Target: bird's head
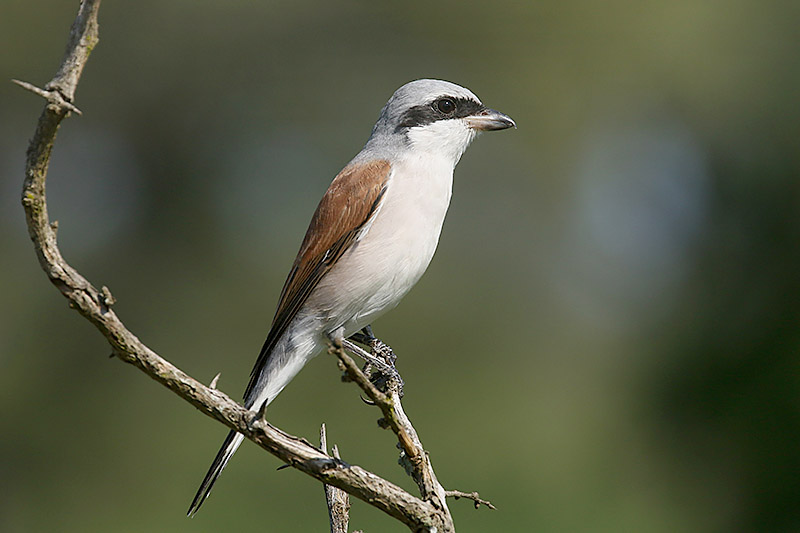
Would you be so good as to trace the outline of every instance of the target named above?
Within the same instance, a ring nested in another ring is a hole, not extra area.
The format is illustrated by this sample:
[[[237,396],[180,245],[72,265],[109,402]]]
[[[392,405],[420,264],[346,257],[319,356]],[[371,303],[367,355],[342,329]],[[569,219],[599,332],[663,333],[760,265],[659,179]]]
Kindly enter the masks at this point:
[[[449,82],[431,79],[422,79],[407,83],[398,89],[386,103],[374,128],[368,145],[373,144],[384,149],[393,148],[398,152],[406,150],[437,155],[450,159],[455,165],[472,140],[480,131],[499,130],[517,126],[508,115],[485,107],[480,99],[468,89]]]

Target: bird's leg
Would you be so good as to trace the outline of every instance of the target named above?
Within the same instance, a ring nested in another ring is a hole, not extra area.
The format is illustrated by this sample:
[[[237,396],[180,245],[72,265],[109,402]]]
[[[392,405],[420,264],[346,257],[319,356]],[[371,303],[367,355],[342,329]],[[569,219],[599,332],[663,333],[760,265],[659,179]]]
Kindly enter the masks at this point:
[[[371,352],[375,355],[382,357],[388,365],[394,367],[397,358],[390,347],[375,336],[370,325],[366,325],[360,332],[355,334],[349,338],[371,348]]]
[[[383,359],[383,358],[367,351],[353,342],[349,338],[342,340],[343,347],[366,362],[373,367],[383,372],[390,372],[391,368]]]
[[[349,339],[360,344],[371,347],[374,340],[377,340],[373,333],[370,325],[367,325],[360,331],[350,336]],[[367,359],[362,370],[366,375],[371,375],[372,373],[373,366],[371,361]]]
[[[370,352],[368,352],[360,346],[355,343],[358,342],[367,345],[363,331],[355,334],[347,338],[343,338],[343,327],[340,328],[328,334],[329,339],[335,343],[340,343],[344,348],[362,359],[368,364],[377,367],[387,366],[381,358],[374,355]]]
[[[360,332],[355,333],[348,338],[353,341],[366,346],[371,346],[371,343],[375,340],[377,340],[373,333],[370,325],[366,325]]]

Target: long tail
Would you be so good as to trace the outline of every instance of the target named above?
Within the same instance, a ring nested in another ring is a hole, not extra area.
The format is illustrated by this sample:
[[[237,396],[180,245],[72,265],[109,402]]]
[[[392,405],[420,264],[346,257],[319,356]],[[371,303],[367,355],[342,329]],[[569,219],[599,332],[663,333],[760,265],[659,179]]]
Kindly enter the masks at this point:
[[[291,330],[274,345],[265,345],[264,350],[269,350],[269,356],[253,370],[254,378],[246,391],[244,406],[252,412],[258,411],[260,406],[269,404],[299,371],[321,348],[317,329],[310,327],[308,323],[301,323],[299,327],[303,330],[298,334]],[[200,486],[191,504],[187,514],[191,517],[197,512],[209,494],[216,480],[244,439],[242,434],[230,431]]]
[[[188,510],[187,516],[192,517],[199,509],[209,494],[216,480],[244,439],[243,435],[234,431],[230,431],[215,458],[200,486]]]

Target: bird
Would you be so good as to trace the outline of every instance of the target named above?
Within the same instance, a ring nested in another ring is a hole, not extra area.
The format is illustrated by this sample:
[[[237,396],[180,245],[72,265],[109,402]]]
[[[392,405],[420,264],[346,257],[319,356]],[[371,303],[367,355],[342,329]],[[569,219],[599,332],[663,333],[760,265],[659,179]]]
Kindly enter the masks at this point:
[[[454,168],[478,132],[517,127],[508,115],[486,107],[472,91],[453,83],[432,79],[420,79],[407,83],[395,91],[383,108],[363,149],[336,175],[318,205],[281,292],[272,324],[252,371],[243,397],[246,409],[261,413],[308,362],[321,351],[329,340],[346,338],[368,327],[379,315],[396,306],[425,272],[435,252],[451,197]],[[193,516],[208,496],[213,485],[245,437],[241,433],[230,431],[195,495],[187,514]]]

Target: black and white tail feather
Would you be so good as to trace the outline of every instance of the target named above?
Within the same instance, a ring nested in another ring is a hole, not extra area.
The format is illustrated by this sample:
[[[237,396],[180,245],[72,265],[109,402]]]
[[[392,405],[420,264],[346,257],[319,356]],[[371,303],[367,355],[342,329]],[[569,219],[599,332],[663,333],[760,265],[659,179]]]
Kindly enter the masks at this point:
[[[202,504],[208,496],[214,484],[221,473],[244,439],[243,435],[234,431],[230,431],[217,454],[190,505],[187,516],[192,517],[198,511]]]

